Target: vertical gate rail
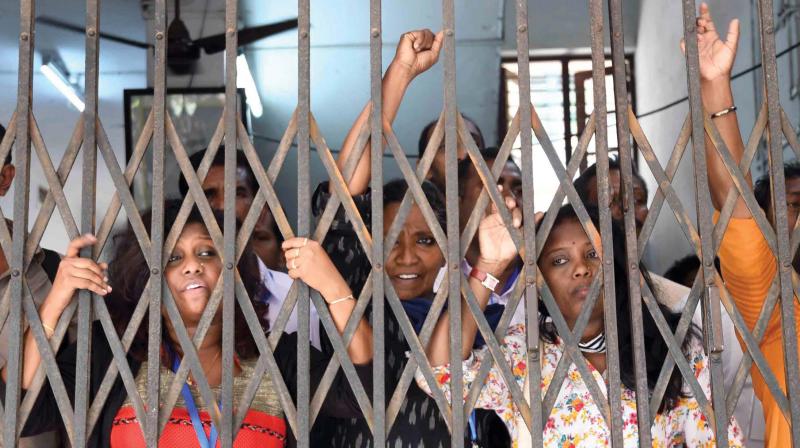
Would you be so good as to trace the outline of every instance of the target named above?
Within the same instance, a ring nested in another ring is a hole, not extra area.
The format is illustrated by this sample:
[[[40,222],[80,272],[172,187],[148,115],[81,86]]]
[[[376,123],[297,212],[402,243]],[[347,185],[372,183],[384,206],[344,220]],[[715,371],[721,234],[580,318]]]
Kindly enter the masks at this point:
[[[12,257],[9,266],[14,273],[8,287],[11,291],[8,321],[5,325],[10,325],[7,383],[7,387],[4,408],[4,446],[15,446],[18,438],[17,433],[18,418],[16,410],[20,403],[22,367],[21,363],[22,319],[23,277],[19,274],[25,272],[23,264],[25,232],[27,228],[28,206],[28,189],[30,141],[29,128],[29,120],[32,107],[32,73],[34,38],[34,1],[20,1],[19,65],[16,116],[15,158],[20,168],[15,180],[14,203],[14,217],[19,222],[13,229],[13,240],[4,244],[4,250],[11,248]],[[6,227],[5,220],[0,225]],[[9,235],[6,229],[3,235]]]
[[[19,222],[13,229],[13,240],[3,245],[5,250],[11,246],[12,254],[10,268],[14,273],[8,287],[12,293],[7,326],[10,324],[7,387],[4,409],[4,432],[5,446],[15,446],[17,442],[17,428],[18,422],[16,409],[20,404],[22,367],[21,363],[22,319],[23,277],[20,273],[25,273],[23,262],[25,233],[27,228],[28,208],[28,189],[30,141],[29,124],[31,109],[33,49],[34,45],[34,1],[22,1],[20,5],[20,29],[18,90],[17,91],[15,157],[20,169],[15,181],[14,202],[14,217]],[[4,220],[1,227],[7,227]]]
[[[383,168],[383,115],[382,92],[382,0],[370,0],[370,94],[372,107],[369,122],[371,140],[370,153],[371,190],[376,193],[371,195],[372,265],[372,313],[373,335],[373,416],[374,420],[373,433],[373,442],[375,446],[385,446],[390,427],[387,423],[386,390],[384,378],[386,373],[385,328],[385,294],[383,269],[384,247]]]
[[[309,159],[310,151],[310,0],[298,0],[298,110],[298,133],[297,137],[298,151],[298,222],[298,236],[310,236],[311,228],[311,211]],[[299,447],[304,448],[309,447],[309,433],[311,428],[310,415],[310,383],[308,373],[310,369],[309,328],[309,288],[302,283],[299,287],[299,302],[297,306],[298,319],[297,412],[297,432],[295,433]]]
[[[152,148],[153,185],[152,189],[151,234],[151,250],[149,255],[151,272],[148,315],[147,398],[147,420],[143,428],[146,443],[151,446],[157,446],[160,432],[160,376],[161,326],[162,294],[164,290],[165,282],[162,270],[163,265],[164,227],[163,185],[166,144],[166,76],[167,40],[167,7],[166,0],[156,0],[154,14],[154,54],[153,75],[154,93],[152,110],[154,122]],[[171,413],[170,407],[165,412]],[[157,185],[160,179],[162,185]]]
[[[454,0],[442,0],[442,29],[444,33],[443,46],[443,73],[444,79],[443,92],[445,135],[444,133],[446,178],[445,183],[447,247],[445,259],[449,273],[447,277],[448,293],[448,308],[451,315],[457,317],[449,320],[450,328],[450,355],[451,397],[463,397],[463,377],[461,357],[462,346],[461,319],[462,315],[461,300],[461,279],[460,270],[461,262],[459,238],[459,206],[457,202],[458,192],[457,118],[456,73],[455,9]],[[463,401],[459,399],[453,399],[451,420],[452,446],[457,447],[462,446],[465,427],[465,421]]]
[[[711,213],[707,206],[711,201],[707,176],[707,164],[705,148],[704,112],[700,95],[700,78],[696,26],[696,9],[693,2],[683,1],[683,15],[684,37],[686,44],[686,53],[687,73],[692,134],[693,160],[695,184],[697,220],[700,232],[700,257],[704,292],[702,302],[704,344],[706,353],[710,359],[711,396],[714,418],[713,422],[717,444],[728,445],[728,419],[726,415],[724,382],[721,355],[724,343],[721,331],[721,315],[719,293],[714,281],[716,272],[714,265]]]
[[[786,190],[783,163],[783,138],[780,110],[780,103],[777,70],[773,17],[773,6],[771,2],[760,0],[758,10],[760,15],[759,19],[765,91],[767,106],[768,151],[771,179],[774,226],[777,236],[777,250],[775,254],[778,262],[779,281],[781,296],[781,317],[788,398],[791,411],[792,440],[795,445],[800,444],[800,380],[800,365],[798,365],[797,336],[794,308],[795,304],[791,273],[792,269],[788,227],[782,223],[787,222]]]
[[[82,181],[81,230],[83,234],[95,232],[96,197],[97,151],[98,86],[99,54],[99,0],[87,0],[86,5],[85,96],[84,124],[85,128],[83,150]],[[87,420],[90,403],[89,394],[91,365],[90,361],[93,317],[92,308],[92,292],[84,290],[78,293],[78,325],[74,417],[74,444],[83,447],[88,441],[89,436]],[[81,249],[81,256],[91,258],[93,252],[91,246]]]
[[[220,440],[222,448],[231,448],[233,444],[233,403],[234,333],[236,290],[235,278],[236,254],[236,189],[232,187],[237,184],[237,129],[239,121],[238,115],[237,74],[237,59],[238,1],[225,1],[225,30],[226,34],[224,55],[225,63],[225,108],[223,116],[225,132],[224,184],[230,188],[224,188],[224,196],[223,239],[224,249],[222,258],[224,263],[222,276],[223,286],[223,300],[222,321],[223,325],[222,344],[222,362],[221,405],[226,411],[222,413],[222,426],[220,432]],[[211,403],[217,404],[216,400]]]
[[[627,113],[628,108],[626,67],[624,53],[622,14],[621,0],[608,0],[610,26],[617,132],[620,157],[620,187],[623,197],[625,240],[626,252],[625,256],[629,274],[630,313],[632,324],[632,334],[636,381],[636,393],[638,432],[640,444],[646,446],[652,445],[650,430],[649,393],[647,379],[641,303],[642,298],[638,273],[639,259],[637,249],[636,229],[634,213],[633,182],[632,168],[633,164]]]
[[[597,173],[596,177],[599,209],[599,222],[601,235],[606,235],[601,240],[603,259],[602,270],[603,276],[604,314],[607,344],[607,382],[607,390],[614,391],[622,389],[619,365],[619,335],[617,330],[616,300],[608,300],[612,297],[616,298],[615,271],[613,257],[623,255],[614,253],[612,233],[610,209],[604,204],[610,204],[608,148],[607,101],[605,88],[593,88],[595,139],[597,158]],[[591,0],[589,4],[591,21],[592,47],[592,78],[593,86],[605,86],[605,57],[603,7],[602,0]],[[608,398],[611,415],[610,425],[612,446],[623,446],[621,394],[610,393]],[[583,161],[583,155],[575,158]]]

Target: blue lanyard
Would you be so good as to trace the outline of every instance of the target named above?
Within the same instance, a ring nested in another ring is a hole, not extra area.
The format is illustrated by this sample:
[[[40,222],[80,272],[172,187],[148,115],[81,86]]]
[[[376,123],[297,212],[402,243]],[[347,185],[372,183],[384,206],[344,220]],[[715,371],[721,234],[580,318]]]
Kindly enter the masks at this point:
[[[473,410],[470,415],[469,420],[469,427],[470,431],[471,439],[473,446],[477,446],[477,433],[476,412]]]
[[[218,433],[212,420],[209,438],[206,437],[202,422],[200,418],[199,413],[188,385],[184,382],[181,392],[183,398],[188,412],[189,412],[193,427],[197,435],[201,448],[215,448],[217,444]],[[181,362],[167,345],[167,350],[173,360],[173,365],[172,370],[176,373]]]

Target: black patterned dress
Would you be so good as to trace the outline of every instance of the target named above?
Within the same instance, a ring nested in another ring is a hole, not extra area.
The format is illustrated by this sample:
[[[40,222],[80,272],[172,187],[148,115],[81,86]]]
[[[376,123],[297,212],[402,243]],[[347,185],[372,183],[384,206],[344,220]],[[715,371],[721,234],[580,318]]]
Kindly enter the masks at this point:
[[[445,448],[451,446],[451,435],[435,401],[425,393],[412,381],[395,421],[387,435],[387,446],[393,448]],[[370,273],[371,266],[350,222],[341,206],[322,245],[357,297]],[[387,407],[408,360],[406,353],[411,350],[388,302],[384,308],[385,322],[385,393]],[[315,428],[326,432],[330,437],[332,447],[374,447],[371,432],[363,418],[328,419],[322,424],[316,424]],[[330,197],[327,183],[323,183],[316,190],[313,200],[313,210],[316,217],[321,216]],[[353,198],[368,229],[371,222],[371,196],[368,192]],[[465,445],[470,446],[468,434],[464,433]],[[371,310],[369,314],[372,323]]]

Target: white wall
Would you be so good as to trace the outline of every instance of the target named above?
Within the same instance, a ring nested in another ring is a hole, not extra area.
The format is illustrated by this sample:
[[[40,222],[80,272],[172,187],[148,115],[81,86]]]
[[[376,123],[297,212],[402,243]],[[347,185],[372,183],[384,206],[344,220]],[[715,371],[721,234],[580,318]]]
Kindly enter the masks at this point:
[[[656,0],[642,0],[636,52],[637,107],[640,114],[687,95],[685,63],[678,43],[683,34],[681,3]],[[690,253],[691,248],[677,223],[671,210],[665,205],[649,244],[647,261],[655,272],[663,272],[678,258]],[[718,27],[726,32],[730,19],[737,17],[741,20],[741,34],[737,58],[733,72],[737,73],[753,65],[751,7],[750,0],[713,0],[708,2]],[[681,126],[688,112],[688,106],[686,102],[662,112],[642,119],[641,124],[663,167],[670,156]],[[732,81],[738,117],[745,142],[750,134],[762,99],[754,97],[754,76],[761,78],[760,71]],[[693,220],[696,215],[691,142],[672,184]],[[797,124],[798,101],[788,96],[788,56],[779,60],[779,78],[781,85],[781,100],[793,123]],[[644,161],[639,161],[640,170],[649,184],[651,199],[656,187]],[[776,34],[778,52],[787,46],[785,29]],[[763,166],[757,164],[753,169],[757,174],[761,174]],[[755,91],[760,93],[760,86]]]

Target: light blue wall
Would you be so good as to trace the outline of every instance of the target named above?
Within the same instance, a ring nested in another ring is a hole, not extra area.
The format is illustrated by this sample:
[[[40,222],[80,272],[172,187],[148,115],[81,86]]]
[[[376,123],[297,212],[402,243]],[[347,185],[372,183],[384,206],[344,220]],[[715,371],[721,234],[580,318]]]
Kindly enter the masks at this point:
[[[311,109],[329,146],[338,149],[355,118],[369,99],[369,12],[366,1],[311,2]],[[456,38],[457,92],[460,111],[474,119],[480,125],[489,143],[495,141],[498,114],[500,50],[502,38],[502,0],[466,0],[456,2]],[[288,32],[247,48],[246,53],[258,85],[264,108],[264,115],[253,123],[256,146],[266,161],[271,159],[297,102],[297,32]],[[416,80],[408,91],[394,125],[394,129],[406,153],[416,156],[419,133],[426,123],[438,117],[443,107],[443,75],[441,60],[439,64]],[[401,2],[383,2],[383,66],[385,70],[392,58],[399,36],[405,31],[423,28],[438,30],[441,26],[441,9],[437,2],[416,0]],[[266,23],[296,16],[296,4],[274,2],[268,3],[246,0],[243,5],[247,25]],[[296,152],[290,152],[276,188],[284,199],[289,217],[295,216],[296,178]],[[312,177],[314,184],[328,178],[319,159],[312,152]],[[394,160],[386,158],[384,178],[388,180],[400,175]]]
[[[591,43],[590,25],[587,0],[528,0],[528,24],[530,39],[530,47],[534,52],[541,51],[565,53],[576,52],[588,52]],[[627,47],[633,47],[636,42],[640,0],[628,0],[623,3],[623,23],[625,31],[624,40]],[[515,1],[505,1],[505,21],[506,31],[503,46],[504,50],[516,50],[516,36],[513,32],[516,28]],[[605,24],[607,30],[607,18],[605,18]]]

